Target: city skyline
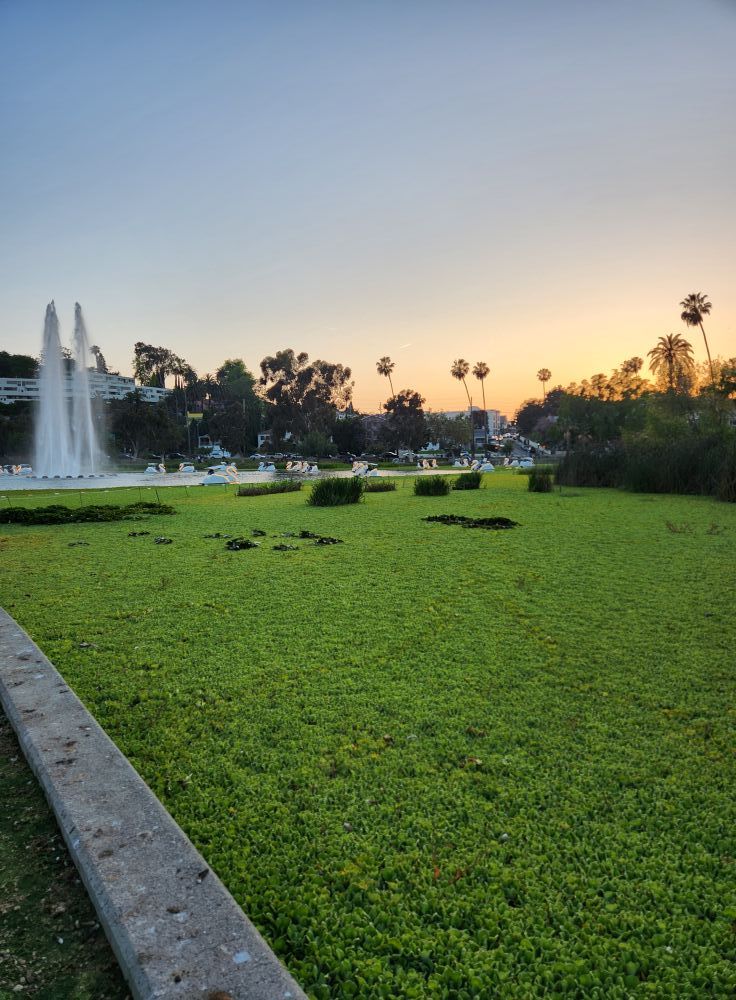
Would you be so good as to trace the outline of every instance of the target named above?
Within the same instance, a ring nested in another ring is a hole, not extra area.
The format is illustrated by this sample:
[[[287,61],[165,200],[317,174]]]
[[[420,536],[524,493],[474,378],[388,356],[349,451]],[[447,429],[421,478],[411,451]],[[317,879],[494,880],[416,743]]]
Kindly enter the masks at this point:
[[[733,65],[736,19],[733,8],[716,1],[605,5],[566,0],[557,4],[360,4],[218,4],[217,15],[194,3],[143,5],[5,4],[0,12],[5,152],[0,169],[5,238],[0,249],[0,349],[39,353],[44,303],[55,297],[67,340],[74,300],[81,300],[93,339],[113,368],[129,374],[135,340],[173,348],[204,375],[228,357],[242,357],[257,375],[259,359],[286,346],[352,367],[357,408],[374,412],[388,391],[374,364],[384,354],[396,361],[395,388],[416,388],[434,410],[461,409],[465,391],[448,373],[454,357],[486,361],[492,370],[485,387],[489,405],[511,415],[524,399],[540,395],[536,371],[551,369],[550,387],[608,372],[632,354],[644,357],[660,335],[679,331],[692,342],[698,362],[706,359],[701,337],[681,324],[678,303],[693,290],[707,293],[714,306],[706,326],[713,356],[736,354],[736,291],[733,286],[736,72]]]

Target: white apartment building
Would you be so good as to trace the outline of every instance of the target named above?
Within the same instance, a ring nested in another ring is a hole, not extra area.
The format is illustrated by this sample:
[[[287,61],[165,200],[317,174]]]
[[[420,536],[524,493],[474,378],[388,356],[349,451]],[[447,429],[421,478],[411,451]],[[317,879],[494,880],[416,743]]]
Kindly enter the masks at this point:
[[[486,412],[488,431],[488,435],[496,435],[500,432],[500,428],[505,425],[506,419],[497,409],[487,409]],[[466,417],[469,414],[467,408],[460,411],[441,411],[446,416],[452,418],[460,416]],[[482,411],[482,408],[473,405],[473,412]],[[475,429],[482,434],[483,427]]]
[[[144,402],[157,403],[171,391],[165,388],[136,385],[134,378],[98,372],[89,371],[90,396],[106,400],[121,399],[137,390],[141,392]],[[21,401],[29,401],[38,400],[40,393],[40,383],[38,378],[0,378],[0,405]],[[68,396],[72,396],[71,378],[67,378]]]

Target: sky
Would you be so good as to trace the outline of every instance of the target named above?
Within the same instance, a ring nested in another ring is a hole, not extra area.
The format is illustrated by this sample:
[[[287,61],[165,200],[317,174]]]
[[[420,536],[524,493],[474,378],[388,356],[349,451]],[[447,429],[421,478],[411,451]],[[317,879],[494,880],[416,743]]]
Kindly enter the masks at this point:
[[[736,0],[281,0],[274,2],[0,0],[0,349],[38,354],[46,302],[54,298],[69,343],[75,300],[82,303],[91,337],[115,369],[130,375],[135,340],[170,347],[204,375],[228,357],[242,357],[254,372],[262,357],[286,347],[352,366],[357,407],[375,412],[389,392],[374,363],[385,354],[395,360],[394,387],[419,389],[432,409],[462,409],[465,391],[448,373],[454,358],[487,361],[486,404],[510,415],[525,398],[541,394],[536,371],[547,366],[554,386],[609,371],[630,355],[645,356],[661,334],[685,332],[704,361],[702,337],[682,327],[677,303],[690,291],[706,292],[714,306],[706,327],[713,355],[736,356]],[[477,381],[469,380],[474,403],[481,400]]]

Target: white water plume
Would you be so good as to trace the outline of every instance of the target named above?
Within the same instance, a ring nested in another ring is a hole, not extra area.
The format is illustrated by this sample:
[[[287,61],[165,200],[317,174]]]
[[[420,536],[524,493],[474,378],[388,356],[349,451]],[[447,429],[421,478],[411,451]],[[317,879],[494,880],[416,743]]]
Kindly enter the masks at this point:
[[[75,302],[75,324],[73,337],[74,369],[72,380],[72,432],[73,470],[72,475],[87,475],[94,474],[97,468],[99,455],[92,412],[88,366],[91,359],[88,339],[80,304]]]
[[[58,317],[53,300],[46,308],[39,386],[40,399],[35,426],[35,446],[34,469],[38,476],[65,477],[95,474],[99,456],[92,414],[88,370],[89,346],[79,303],[75,307],[74,353],[74,371],[70,378],[67,369],[69,363],[61,347]]]

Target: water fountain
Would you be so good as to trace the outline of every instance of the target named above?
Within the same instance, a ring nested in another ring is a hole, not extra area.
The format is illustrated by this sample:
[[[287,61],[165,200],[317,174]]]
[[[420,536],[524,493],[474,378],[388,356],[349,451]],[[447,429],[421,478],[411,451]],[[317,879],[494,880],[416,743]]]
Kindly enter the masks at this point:
[[[34,468],[38,476],[63,477],[91,475],[96,472],[99,455],[92,415],[88,371],[90,355],[88,341],[80,305],[75,303],[74,363],[71,381],[67,375],[67,366],[60,342],[58,318],[53,300],[47,307],[44,326],[42,361],[39,383],[40,399],[35,428],[35,451]],[[71,388],[71,411],[68,403]]]
[[[75,302],[75,325],[73,337],[74,360],[75,364],[72,382],[72,435],[73,465],[76,470],[76,475],[94,474],[99,464],[99,452],[93,419],[88,367],[91,357],[89,342],[80,304]]]

